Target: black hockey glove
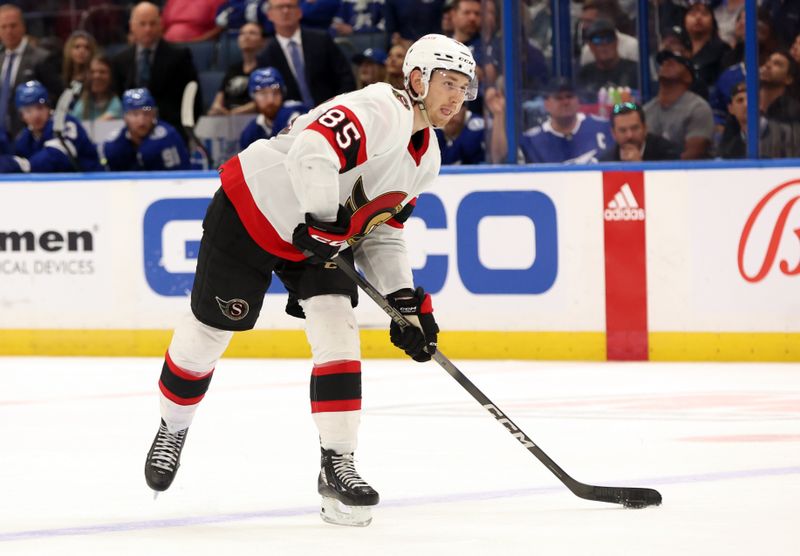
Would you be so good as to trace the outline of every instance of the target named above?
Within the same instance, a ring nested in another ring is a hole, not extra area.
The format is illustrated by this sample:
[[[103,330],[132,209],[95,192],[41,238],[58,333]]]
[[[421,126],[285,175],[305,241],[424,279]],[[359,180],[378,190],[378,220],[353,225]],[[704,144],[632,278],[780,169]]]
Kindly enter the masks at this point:
[[[341,246],[345,244],[349,236],[350,214],[341,204],[338,209],[336,222],[321,222],[314,219],[310,213],[306,213],[306,222],[297,225],[293,233],[292,241],[293,245],[305,254],[311,262],[316,263],[327,261],[338,253]]]
[[[439,328],[434,319],[431,298],[420,286],[416,290],[406,289],[399,290],[387,296],[387,301],[410,321],[413,326],[401,330],[400,326],[393,321],[390,324],[390,338],[393,344],[402,350],[415,361],[422,362],[429,361],[437,348],[437,336]]]

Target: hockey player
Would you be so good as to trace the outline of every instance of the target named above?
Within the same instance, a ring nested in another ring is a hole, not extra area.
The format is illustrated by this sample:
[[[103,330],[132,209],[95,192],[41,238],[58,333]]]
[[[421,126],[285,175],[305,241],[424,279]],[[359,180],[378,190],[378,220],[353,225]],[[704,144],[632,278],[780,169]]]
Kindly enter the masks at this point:
[[[20,132],[13,146],[13,154],[0,155],[0,173],[35,172],[84,172],[101,171],[96,148],[79,121],[71,116],[66,115],[63,132],[59,138],[54,132],[54,119],[48,103],[48,92],[39,81],[32,80],[18,85],[15,91],[15,104],[26,127]]]
[[[242,150],[258,139],[268,139],[278,134],[283,128],[292,123],[295,118],[301,114],[306,112],[310,109],[300,101],[294,100],[288,100],[284,102],[285,89],[285,83],[279,71],[272,67],[256,69],[250,76],[248,86],[250,96],[255,102],[259,115],[246,126],[240,135],[240,146]]]
[[[145,461],[146,483],[156,491],[166,490],[173,481],[190,423],[208,388],[216,364],[235,331],[251,329],[256,323],[273,270],[289,291],[288,314],[303,317],[313,359],[310,394],[312,415],[319,432],[322,459],[317,489],[322,496],[321,518],[330,523],[365,526],[371,521],[370,508],[379,502],[379,494],[359,476],[354,464],[361,405],[361,371],[359,333],[353,309],[357,302],[356,286],[330,259],[337,256],[354,261],[395,307],[416,324],[403,330],[390,323],[390,340],[416,361],[428,361],[435,351],[438,331],[429,295],[414,284],[402,234],[403,222],[409,217],[418,195],[431,186],[438,174],[442,160],[431,128],[443,127],[477,91],[474,61],[468,47],[442,35],[425,35],[410,47],[404,61],[405,90],[398,90],[383,82],[333,98],[298,118],[288,130],[267,141],[257,141],[220,167],[221,185],[206,214],[191,301],[192,312],[178,326],[167,351],[159,382],[162,422]]]
[[[102,149],[106,165],[110,171],[137,171],[186,170],[190,169],[189,156],[184,140],[171,124],[157,120],[157,104],[147,88],[138,88],[125,91],[122,98],[122,103],[125,125],[108,141],[103,144]]]

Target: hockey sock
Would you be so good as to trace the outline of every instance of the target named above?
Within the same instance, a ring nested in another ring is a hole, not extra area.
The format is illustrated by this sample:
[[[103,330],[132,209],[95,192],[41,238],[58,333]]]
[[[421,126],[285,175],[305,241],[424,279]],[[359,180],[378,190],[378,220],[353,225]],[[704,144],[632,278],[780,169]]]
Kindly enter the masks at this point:
[[[312,372],[310,394],[312,415],[319,431],[322,448],[332,450],[340,454],[354,452],[357,444],[357,432],[360,421],[361,399],[361,366],[359,361],[344,360],[315,365]]]

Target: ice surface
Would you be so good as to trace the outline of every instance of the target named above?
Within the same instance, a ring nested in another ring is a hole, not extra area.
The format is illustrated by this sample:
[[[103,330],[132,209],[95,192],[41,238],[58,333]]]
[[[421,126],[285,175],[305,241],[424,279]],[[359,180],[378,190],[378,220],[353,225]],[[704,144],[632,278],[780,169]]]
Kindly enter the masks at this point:
[[[593,484],[657,487],[665,499],[662,507],[635,510],[577,499],[435,363],[420,365],[406,360],[364,361],[364,413],[356,458],[360,474],[382,494],[371,525],[365,529],[337,527],[321,522],[316,484],[319,451],[308,399],[308,361],[222,359],[188,436],[180,471],[171,489],[154,500],[143,479],[144,458],[158,426],[157,381],[162,361],[154,359],[94,358],[0,358],[0,554],[237,555],[304,555],[326,553],[348,555],[638,555],[800,555],[800,364],[704,364],[453,361],[499,408],[511,417],[547,454],[576,479]]]

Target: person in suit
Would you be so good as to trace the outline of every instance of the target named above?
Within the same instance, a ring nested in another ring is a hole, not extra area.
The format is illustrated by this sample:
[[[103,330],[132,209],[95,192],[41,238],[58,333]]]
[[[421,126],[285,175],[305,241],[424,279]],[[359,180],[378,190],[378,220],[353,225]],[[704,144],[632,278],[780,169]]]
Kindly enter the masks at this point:
[[[26,35],[26,28],[21,9],[11,4],[2,4],[0,8],[0,42],[2,46],[0,53],[0,127],[6,131],[11,140],[24,126],[14,105],[14,92],[18,85],[33,80],[39,80],[48,91],[50,98],[56,99],[60,91],[59,75],[45,70],[49,55],[47,51],[32,45]]]
[[[301,100],[306,106],[313,107],[336,95],[356,89],[355,79],[349,62],[326,31],[300,28],[302,13],[297,0],[268,0],[267,16],[275,28],[275,37],[258,57],[258,67],[275,67],[284,77],[286,88],[286,99]]]
[[[162,39],[162,33],[159,7],[149,2],[141,2],[132,9],[129,23],[133,44],[115,56],[112,60],[115,88],[119,91],[145,87],[151,92],[158,106],[159,117],[177,129],[185,139],[180,117],[181,102],[184,89],[189,82],[198,80],[198,75],[189,50],[172,44]],[[199,92],[195,101],[195,117],[200,115],[202,103]]]

